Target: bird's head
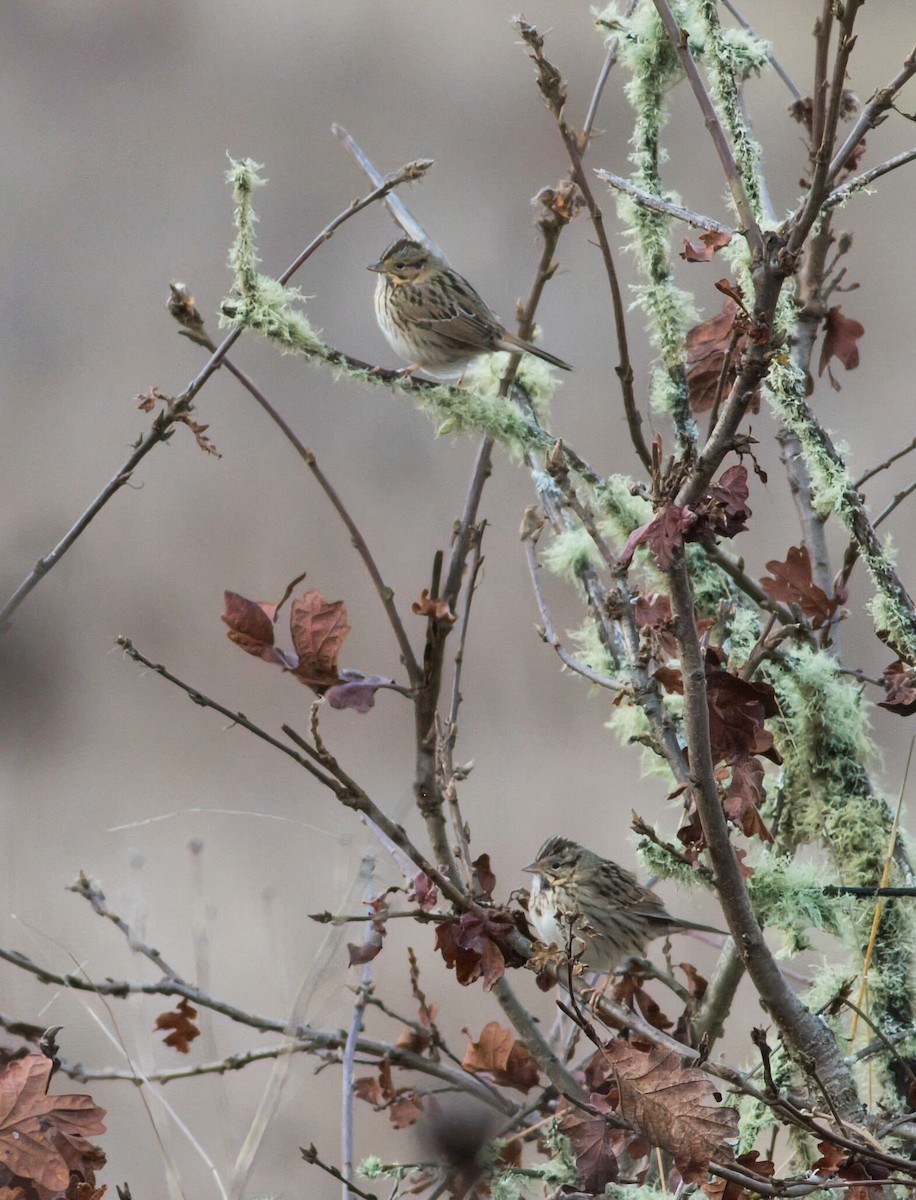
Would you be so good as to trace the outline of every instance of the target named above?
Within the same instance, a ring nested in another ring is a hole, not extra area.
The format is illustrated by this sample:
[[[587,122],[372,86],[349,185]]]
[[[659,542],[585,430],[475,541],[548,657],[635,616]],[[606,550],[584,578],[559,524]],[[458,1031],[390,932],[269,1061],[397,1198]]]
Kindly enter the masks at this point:
[[[576,871],[585,852],[582,847],[568,839],[561,837],[551,837],[541,848],[535,860],[522,869],[526,872],[539,876],[551,884],[567,878]]]
[[[369,265],[368,270],[386,275],[393,283],[422,283],[427,281],[437,268],[437,261],[431,253],[420,244],[408,239],[401,239],[388,248],[378,261]]]

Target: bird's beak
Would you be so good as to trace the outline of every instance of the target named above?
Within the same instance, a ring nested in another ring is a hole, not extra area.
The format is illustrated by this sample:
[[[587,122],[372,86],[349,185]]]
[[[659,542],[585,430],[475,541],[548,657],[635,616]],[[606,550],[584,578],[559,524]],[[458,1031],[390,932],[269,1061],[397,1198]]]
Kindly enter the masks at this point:
[[[539,873],[541,869],[541,862],[538,860],[522,868],[522,871],[526,873]]]
[[[368,265],[367,269],[373,272],[380,273],[384,270],[381,262],[380,260]]]

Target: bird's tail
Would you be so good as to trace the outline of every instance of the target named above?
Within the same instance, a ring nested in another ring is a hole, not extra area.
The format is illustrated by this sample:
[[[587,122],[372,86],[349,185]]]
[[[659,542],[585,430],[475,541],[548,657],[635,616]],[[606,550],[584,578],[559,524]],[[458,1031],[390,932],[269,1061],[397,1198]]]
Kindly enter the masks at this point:
[[[520,350],[538,357],[556,367],[570,372],[573,368],[570,364],[535,345],[506,332],[497,344],[499,349],[511,352]]]

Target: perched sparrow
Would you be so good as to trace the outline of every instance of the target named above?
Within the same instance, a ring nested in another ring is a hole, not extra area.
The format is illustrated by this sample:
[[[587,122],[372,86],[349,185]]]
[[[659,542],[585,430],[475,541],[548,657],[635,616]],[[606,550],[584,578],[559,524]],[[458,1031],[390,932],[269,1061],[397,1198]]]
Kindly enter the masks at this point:
[[[434,375],[459,375],[471,361],[484,354],[500,350],[511,352],[523,351],[534,355],[564,370],[572,369],[567,363],[509,332],[468,282],[440,259],[417,242],[401,238],[367,269],[379,273],[375,296],[376,315],[381,330],[396,353],[410,362],[406,374],[421,368]]]
[[[718,933],[722,930],[669,914],[657,894],[640,884],[629,871],[565,838],[552,836],[542,847],[535,862],[523,869],[534,875],[528,907],[529,917],[540,941],[566,951],[572,931],[572,955],[591,969],[609,973],[626,957],[643,954],[647,943],[657,937],[689,929]]]

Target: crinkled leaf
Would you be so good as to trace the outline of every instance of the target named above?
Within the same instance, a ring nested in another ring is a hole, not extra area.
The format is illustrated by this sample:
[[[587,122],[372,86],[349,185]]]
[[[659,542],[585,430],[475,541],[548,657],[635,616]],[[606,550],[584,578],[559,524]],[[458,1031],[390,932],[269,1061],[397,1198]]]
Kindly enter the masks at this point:
[[[277,606],[268,602],[255,602],[229,590],[224,592],[225,607],[221,618],[229,627],[228,638],[246,652],[267,661],[285,666],[295,666],[295,659],[290,660],[284,652],[274,645],[274,616]]]
[[[558,1126],[560,1132],[569,1139],[576,1161],[578,1187],[584,1193],[598,1196],[603,1194],[607,1185],[618,1178],[619,1166],[614,1148],[620,1148],[620,1130],[616,1129],[601,1115],[591,1115],[578,1110],[571,1109],[566,1112]]]
[[[74,1147],[70,1143],[81,1141],[88,1135],[104,1132],[104,1110],[95,1105],[88,1094],[47,1095],[46,1090],[52,1068],[52,1061],[41,1054],[29,1054],[8,1064],[0,1075],[0,1162],[14,1175],[33,1180],[36,1185],[52,1192],[64,1191],[70,1180],[70,1166],[61,1149],[63,1143],[72,1152]],[[85,1142],[87,1153],[95,1151],[91,1143]]]
[[[325,699],[333,709],[350,709],[364,714],[374,707],[376,691],[381,687],[390,686],[394,681],[388,677],[374,676],[364,676],[354,669],[345,669],[340,672],[340,678],[344,681],[330,687],[325,694]]]
[[[670,569],[677,553],[682,550],[685,534],[696,522],[698,516],[687,507],[669,504],[656,513],[650,521],[632,532],[628,538],[620,559],[620,567],[628,567],[637,546],[644,544],[649,548],[662,571]]]
[[[683,238],[684,248],[680,255],[686,262],[706,262],[711,261],[715,253],[729,244],[733,236],[728,232],[717,230],[709,230],[699,235],[698,243]]]
[[[820,628],[834,617],[840,604],[845,601],[845,595],[829,597],[813,580],[810,554],[806,546],[789,547],[785,562],[771,560],[766,563],[766,569],[772,574],[761,579],[761,586],[772,600],[798,605],[804,615],[810,619],[814,628]]]
[[[726,299],[719,313],[689,330],[686,336],[686,361],[685,366],[690,410],[695,414],[712,410],[726,357],[735,329],[738,310],[733,300]],[[745,339],[742,334],[737,340],[723,390],[726,391],[735,377]]]
[[[463,1069],[471,1072],[489,1074],[498,1085],[515,1088],[526,1093],[537,1084],[539,1076],[538,1070],[527,1049],[515,1036],[511,1030],[492,1020],[485,1026],[476,1042],[472,1040],[469,1033],[465,1030],[469,1040],[462,1062]]]
[[[344,601],[328,602],[317,589],[310,589],[291,603],[290,626],[293,643],[298,656],[298,663],[293,672],[302,682],[317,688],[325,688],[337,684],[340,678],[337,663],[341,647],[350,630]]]
[[[176,1006],[174,1010],[161,1013],[156,1017],[155,1030],[170,1030],[163,1043],[186,1055],[190,1049],[190,1043],[200,1035],[200,1030],[195,1021],[198,1012],[185,997]]]
[[[620,1093],[619,1111],[621,1116],[646,1136],[653,1145],[671,1153],[683,1179],[690,1184],[706,1180],[710,1158],[727,1161],[731,1158],[733,1142],[738,1133],[738,1112],[715,1102],[716,1087],[701,1069],[683,1066],[679,1054],[654,1047],[645,1052],[619,1038],[606,1047]]]
[[[435,909],[439,899],[438,889],[424,872],[420,872],[415,878],[411,887],[407,894],[407,899],[417,904],[422,911],[429,912]]]
[[[883,676],[886,700],[879,702],[879,706],[899,715],[907,716],[916,712],[916,672],[899,658],[884,669]]]
[[[485,896],[491,897],[496,885],[497,880],[491,868],[489,855],[485,853],[479,856],[472,864],[480,889]]]
[[[707,669],[707,695],[710,720],[710,737],[714,760],[732,763],[752,754],[762,754],[778,764],[782,758],[775,749],[773,735],[764,728],[764,719],[777,715],[778,707],[773,687],[763,681],[748,681],[720,668]]]
[[[826,330],[819,361],[818,372],[821,376],[833,357],[837,358],[847,370],[855,369],[859,364],[859,356],[858,339],[864,335],[865,327],[857,320],[843,316],[841,308],[837,306],[829,308],[825,322]]]
[[[725,795],[724,808],[727,815],[749,838],[755,836],[768,843],[774,841],[758,810],[767,798],[763,784],[764,773],[762,764],[757,757],[749,756],[735,762],[732,767],[732,777]]]

